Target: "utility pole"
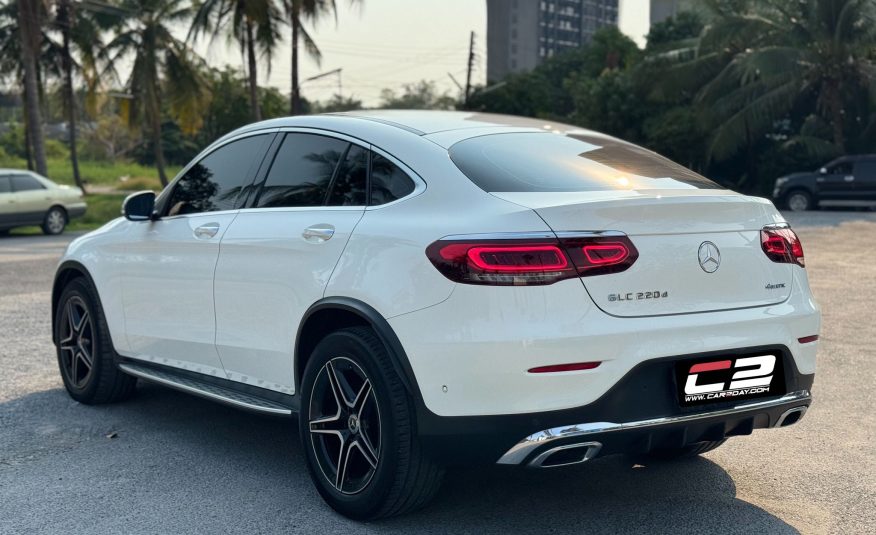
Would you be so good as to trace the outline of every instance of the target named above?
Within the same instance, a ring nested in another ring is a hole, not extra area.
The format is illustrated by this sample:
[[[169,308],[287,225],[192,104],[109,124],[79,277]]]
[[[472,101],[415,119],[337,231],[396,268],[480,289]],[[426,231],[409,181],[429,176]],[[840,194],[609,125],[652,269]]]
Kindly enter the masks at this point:
[[[470,35],[470,43],[467,67],[466,82],[464,96],[464,108],[468,108],[471,89],[471,80],[475,57],[474,47],[475,45],[475,33],[473,30]]]

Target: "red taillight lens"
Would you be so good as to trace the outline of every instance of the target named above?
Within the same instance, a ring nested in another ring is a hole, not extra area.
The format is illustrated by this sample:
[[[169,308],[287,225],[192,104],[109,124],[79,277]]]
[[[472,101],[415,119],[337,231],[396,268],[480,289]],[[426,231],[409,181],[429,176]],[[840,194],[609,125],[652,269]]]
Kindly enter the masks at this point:
[[[773,262],[784,263],[794,263],[799,265],[805,267],[803,248],[798,236],[789,228],[766,228],[761,231],[761,240],[762,248],[765,253]]]
[[[514,285],[541,285],[553,283],[563,279],[617,272],[627,269],[635,260],[638,253],[626,236],[588,236],[557,239],[520,239],[511,237],[507,239],[471,240],[465,238],[440,240],[430,245],[426,251],[427,256],[440,272],[453,281],[471,284]]]

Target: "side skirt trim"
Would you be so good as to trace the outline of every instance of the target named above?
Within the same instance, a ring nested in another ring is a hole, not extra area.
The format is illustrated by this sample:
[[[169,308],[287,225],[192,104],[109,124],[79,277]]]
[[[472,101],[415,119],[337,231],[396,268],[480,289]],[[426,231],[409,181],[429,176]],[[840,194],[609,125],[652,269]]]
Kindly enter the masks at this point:
[[[240,391],[231,385],[221,386],[194,376],[195,374],[186,374],[162,367],[144,365],[130,361],[125,361],[118,365],[120,370],[133,376],[185,392],[236,407],[261,413],[289,416],[295,412],[291,404],[282,403],[247,392]]]

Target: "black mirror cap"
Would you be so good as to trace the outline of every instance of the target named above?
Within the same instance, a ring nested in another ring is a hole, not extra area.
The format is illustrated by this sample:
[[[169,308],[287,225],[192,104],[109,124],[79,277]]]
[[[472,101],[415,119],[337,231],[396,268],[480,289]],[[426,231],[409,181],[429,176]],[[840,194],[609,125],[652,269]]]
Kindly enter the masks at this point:
[[[156,195],[153,191],[141,191],[130,195],[124,200],[122,208],[122,213],[127,220],[134,221],[146,221],[154,219],[154,211]]]

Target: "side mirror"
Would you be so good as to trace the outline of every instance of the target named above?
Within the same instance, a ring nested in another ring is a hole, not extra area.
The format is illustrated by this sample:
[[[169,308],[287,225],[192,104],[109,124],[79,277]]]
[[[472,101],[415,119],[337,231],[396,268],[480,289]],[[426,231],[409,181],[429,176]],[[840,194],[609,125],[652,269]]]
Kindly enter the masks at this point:
[[[156,194],[151,191],[142,191],[130,195],[124,200],[122,208],[122,213],[127,220],[134,221],[145,221],[152,220],[155,204]]]
[[[827,174],[828,172],[827,168],[825,167],[823,167],[819,169],[819,173],[822,174]]]

